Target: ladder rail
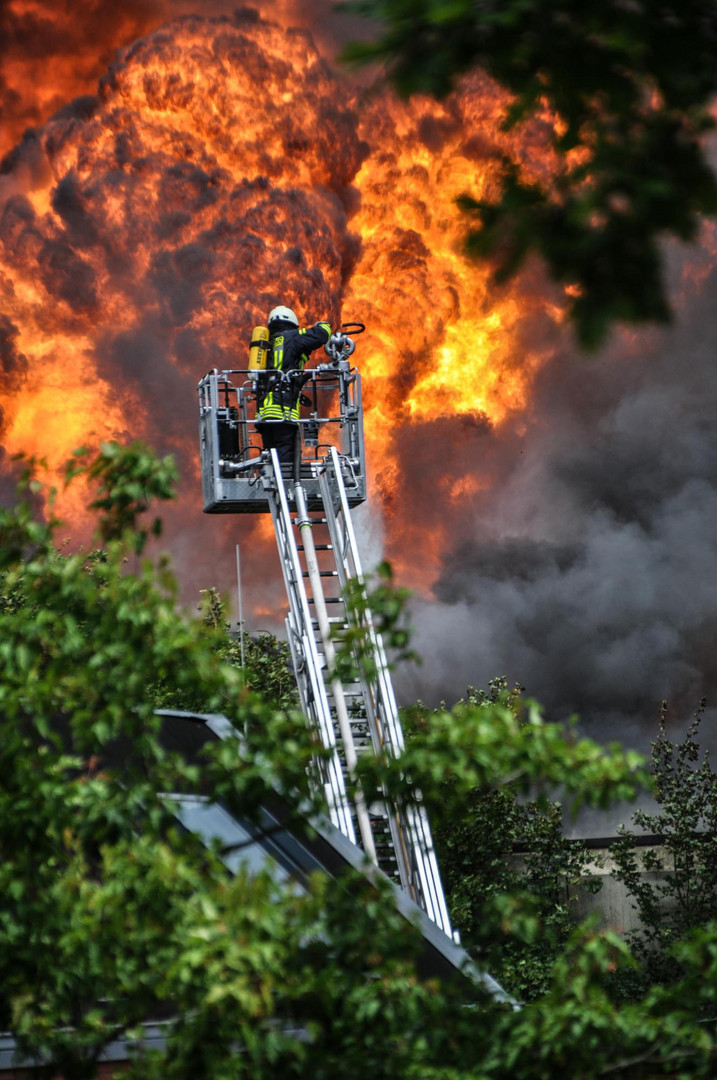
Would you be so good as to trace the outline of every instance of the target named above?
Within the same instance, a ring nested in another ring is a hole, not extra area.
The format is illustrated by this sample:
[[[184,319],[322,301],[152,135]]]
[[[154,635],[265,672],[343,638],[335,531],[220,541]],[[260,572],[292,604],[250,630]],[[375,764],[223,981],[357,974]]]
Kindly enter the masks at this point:
[[[354,785],[352,806],[348,796],[345,775],[354,780],[358,752],[347,702],[353,702],[353,723],[366,727],[374,753],[386,752],[399,757],[405,745],[384,645],[368,609],[358,618],[342,598],[351,579],[365,584],[339,453],[332,445],[325,459],[312,463],[322,511],[310,517],[301,479],[284,480],[276,451],[271,450],[262,481],[269,502],[288,600],[287,632],[303,710],[320,735],[323,746],[330,751],[321,773],[333,823],[354,843],[358,844],[355,821],[364,853],[378,866],[377,842],[388,843],[381,858],[389,858],[403,888],[444,933],[453,936],[426,811],[419,792],[413,787],[410,800],[399,806],[385,799],[367,808],[359,787]],[[366,635],[375,671],[371,676],[360,670],[353,684],[342,684],[335,669],[335,647],[326,605],[333,602],[343,611],[339,623],[345,626],[358,625]],[[322,577],[332,577],[342,592],[338,597],[324,595]],[[327,526],[329,544],[314,544],[313,525]],[[332,559],[331,570],[318,567],[317,549]],[[359,729],[356,736],[362,745],[365,740]],[[292,520],[290,498],[297,511]]]
[[[320,486],[331,544],[334,551],[339,584],[343,594],[351,577],[361,581],[360,566],[354,562],[355,548],[355,538],[350,527],[350,519],[344,516],[340,494],[342,487],[340,470],[333,469],[331,475],[326,467],[319,476]],[[382,690],[370,682],[359,665],[356,673],[374,753],[378,756],[390,741],[391,733],[382,722],[382,711],[379,696]],[[400,815],[384,800],[381,806],[381,812],[388,824],[401,886],[414,900],[418,899],[411,858],[401,824]],[[388,665],[380,642],[371,627],[363,626],[367,632],[376,671],[375,680]],[[346,614],[347,625],[353,621],[347,609]],[[354,539],[354,550],[350,543]]]
[[[325,693],[320,671],[317,666],[310,644],[305,635],[299,635],[293,627],[291,617],[287,617],[286,622],[288,640],[304,715],[314,720],[315,726],[318,716],[318,710],[315,705]],[[339,755],[334,739],[335,751],[321,761],[319,770],[322,786],[332,821],[352,842],[356,842],[348,796],[345,788]],[[329,739],[333,738],[333,732],[329,727]],[[322,739],[323,745],[327,747],[328,739]]]
[[[398,719],[398,710],[387,658],[381,637],[375,630],[371,613],[367,608],[364,614],[364,627],[370,642],[376,670],[375,688],[363,681],[375,716],[384,713],[383,729],[380,733],[380,746],[390,745],[396,751],[401,751],[404,746],[403,732]],[[346,589],[350,580],[357,580],[364,588],[365,582],[352,519],[342,479],[340,460],[332,447],[330,462],[333,474],[338,508],[332,508],[329,524],[329,529],[336,552],[341,551],[342,558],[335,561],[342,590]],[[329,478],[326,469],[321,478],[324,502],[331,499]],[[381,702],[385,705],[381,711]]]
[[[389,818],[401,879],[408,879],[404,887],[413,894],[430,917],[450,936],[452,931],[427,814],[419,792],[413,788],[414,801],[400,810],[392,808]],[[361,672],[361,681],[367,713],[373,716],[372,733],[375,725],[375,740],[379,747],[388,747],[396,757],[404,749],[404,740],[386,654],[381,637],[375,629],[370,609],[363,612],[363,627],[370,642],[376,675],[370,681]],[[340,458],[332,446],[327,465],[321,478],[321,488],[330,536],[336,552],[343,556],[335,562],[343,589],[352,577],[365,585],[357,542],[342,476]],[[336,507],[331,496],[331,486],[336,492]]]
[[[311,628],[311,618],[297,550],[291,524],[291,517],[276,450],[271,449],[272,477],[264,477],[289,605],[287,627],[293,662],[303,710],[319,732],[323,747],[329,751],[328,760],[322,763],[325,777],[324,786],[327,795],[331,820],[349,840],[356,844],[356,837],[324,683],[320,674],[321,662]]]
[[[343,744],[346,763],[350,779],[355,782],[357,759],[357,752],[354,744],[343,687],[335,671],[335,651],[330,629],[320,572],[313,543],[312,524],[307,511],[305,494],[301,484],[297,482],[294,488],[294,498],[297,511],[297,527],[302,538],[308,577],[311,585],[315,613],[324,653],[326,675],[334,702],[334,708]],[[354,795],[357,820],[365,852],[374,863],[378,863],[368,811],[360,787],[356,786]],[[283,489],[283,479],[280,475],[277,482]]]

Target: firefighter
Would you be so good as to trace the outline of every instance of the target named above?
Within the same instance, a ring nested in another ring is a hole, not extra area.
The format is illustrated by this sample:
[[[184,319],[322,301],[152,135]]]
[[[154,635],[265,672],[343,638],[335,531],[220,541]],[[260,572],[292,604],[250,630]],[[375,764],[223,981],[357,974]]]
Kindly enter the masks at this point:
[[[268,322],[272,354],[271,365],[261,377],[259,387],[257,428],[262,438],[264,449],[276,449],[280,463],[294,463],[296,453],[301,390],[304,380],[301,374],[311,352],[328,342],[331,335],[330,323],[318,322],[313,327],[300,329],[297,315],[286,306],[277,306],[269,313]]]

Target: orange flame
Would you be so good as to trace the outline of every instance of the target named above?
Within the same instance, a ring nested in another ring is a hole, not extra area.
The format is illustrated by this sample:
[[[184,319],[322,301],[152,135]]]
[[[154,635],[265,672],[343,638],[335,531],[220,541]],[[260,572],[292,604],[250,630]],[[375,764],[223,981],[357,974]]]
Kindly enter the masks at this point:
[[[445,104],[419,99],[403,105],[382,89],[365,101],[361,89],[331,69],[306,32],[270,23],[244,9],[230,18],[186,17],[124,48],[101,80],[98,100],[80,102],[48,122],[13,154],[0,181],[0,296],[13,352],[0,357],[6,373],[25,367],[23,377],[7,378],[0,392],[5,449],[44,455],[55,478],[76,444],[112,437],[144,436],[162,452],[175,451],[193,485],[197,480],[193,384],[210,367],[243,366],[250,330],[276,301],[290,302],[305,321],[360,319],[369,329],[357,342],[356,360],[364,376],[367,435],[374,489],[387,514],[387,548],[405,579],[416,585],[428,584],[455,508],[482,487],[471,462],[451,454],[436,490],[442,513],[414,523],[414,501],[421,481],[400,456],[401,433],[434,429],[463,417],[485,427],[502,425],[526,410],[533,376],[547,349],[525,348],[524,326],[536,312],[559,313],[523,286],[495,292],[488,267],[472,264],[461,251],[466,224],[454,200],[466,190],[478,196],[491,189],[500,150],[535,162],[540,141],[498,135],[504,100],[485,80],[471,79]],[[70,77],[60,61],[47,72],[25,114],[34,116],[66,94],[76,94],[97,70],[89,62]],[[115,25],[109,38],[117,44],[145,25],[139,13]],[[10,71],[12,86],[27,88],[38,67],[21,63]],[[59,509],[78,529],[83,518],[78,500],[64,499]],[[255,539],[266,544],[268,522],[251,522]],[[12,0],[15,13],[36,6]],[[421,546],[420,570],[411,549]],[[152,25],[160,6],[145,18]]]
[[[380,494],[391,504],[394,527],[388,538],[389,554],[404,580],[419,588],[431,582],[450,519],[413,530],[411,504],[416,479],[406,485],[405,472],[395,461],[395,444],[403,427],[466,415],[494,426],[525,410],[533,375],[545,357],[520,343],[520,329],[535,310],[548,310],[545,297],[532,297],[523,289],[495,290],[489,266],[468,260],[464,252],[466,221],[455,200],[469,190],[476,198],[485,195],[494,181],[498,150],[510,151],[510,140],[498,134],[505,100],[486,79],[473,78],[446,104],[416,99],[406,105],[384,94],[362,116],[361,133],[373,146],[355,181],[361,193],[361,206],[351,223],[362,237],[362,254],[348,285],[344,308],[361,314],[371,329],[361,350],[367,401],[366,420],[367,440]],[[455,460],[446,462],[446,483],[442,485],[441,498],[477,491],[479,484],[470,461],[457,476]]]

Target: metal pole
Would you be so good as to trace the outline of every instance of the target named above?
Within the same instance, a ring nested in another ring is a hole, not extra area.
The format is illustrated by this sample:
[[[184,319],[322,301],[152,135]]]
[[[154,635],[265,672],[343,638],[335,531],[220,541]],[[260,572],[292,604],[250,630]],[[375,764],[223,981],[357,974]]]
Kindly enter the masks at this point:
[[[236,559],[237,581],[238,607],[239,628],[240,640],[240,655],[242,670],[245,666],[244,637],[243,617],[242,604],[241,574],[240,559],[240,549],[239,544],[236,544]]]

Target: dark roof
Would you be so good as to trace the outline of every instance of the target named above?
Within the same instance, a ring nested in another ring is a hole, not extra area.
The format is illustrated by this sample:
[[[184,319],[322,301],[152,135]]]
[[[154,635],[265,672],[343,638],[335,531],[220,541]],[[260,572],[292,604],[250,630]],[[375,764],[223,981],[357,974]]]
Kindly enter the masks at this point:
[[[466,977],[496,997],[512,1003],[511,999],[491,976],[479,970],[467,953],[441,930],[411,899],[403,890],[367,861],[363,852],[353,844],[326,818],[311,820],[312,829],[307,834],[291,828],[291,820],[296,818],[278,796],[260,808],[259,824],[238,820],[224,807],[205,796],[177,800],[177,816],[185,826],[205,837],[208,844],[219,836],[229,846],[233,843],[243,843],[241,854],[244,860],[263,862],[269,857],[281,873],[292,877],[300,886],[313,871],[321,870],[334,877],[351,867],[374,879],[379,877],[390,884],[398,911],[415,926],[424,941],[419,965],[422,974],[442,978]],[[161,738],[163,745],[192,761],[208,741],[236,733],[224,715],[167,710],[156,710],[163,719]]]

